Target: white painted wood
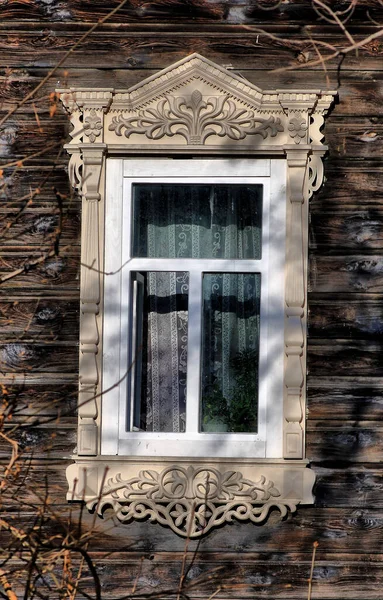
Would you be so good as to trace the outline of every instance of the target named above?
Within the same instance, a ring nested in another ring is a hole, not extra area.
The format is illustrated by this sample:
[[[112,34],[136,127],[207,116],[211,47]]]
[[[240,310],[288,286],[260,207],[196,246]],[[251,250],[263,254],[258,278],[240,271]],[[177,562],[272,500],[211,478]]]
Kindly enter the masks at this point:
[[[269,257],[268,316],[266,321],[267,325],[267,335],[269,350],[269,358],[267,370],[267,381],[268,385],[267,396],[266,437],[266,458],[276,458],[281,456],[283,445],[283,389],[284,363],[284,303],[285,269],[286,223],[286,161],[274,158],[271,162],[270,195],[270,234]]]
[[[120,379],[120,345],[121,317],[118,305],[121,295],[121,260],[122,236],[121,219],[123,178],[122,174],[123,160],[119,159],[108,159],[106,171],[105,218],[105,254],[103,342],[102,411],[101,454],[118,454],[118,433],[120,398],[121,387],[118,383]]]
[[[108,169],[107,188],[106,270],[115,273],[105,277],[105,303],[111,305],[105,314],[104,357],[113,361],[113,375],[108,374],[107,381],[112,385],[111,378],[120,383],[108,394],[113,400],[107,407],[113,407],[113,415],[119,415],[118,434],[120,455],[172,455],[225,456],[279,457],[282,451],[283,395],[283,306],[285,241],[285,160],[234,159],[230,160],[124,160],[123,172],[130,175],[124,178],[123,190],[116,177],[121,177],[121,161],[110,159],[119,164],[118,175],[115,167]],[[260,260],[177,259],[130,258],[132,221],[131,194],[132,183],[149,182],[166,182],[170,179],[174,183],[238,183],[261,184],[263,188],[262,252]],[[261,274],[260,355],[259,370],[259,428],[257,434],[229,434],[199,433],[199,401],[200,391],[202,276],[203,272],[255,272]],[[134,328],[131,317],[131,272],[158,271],[188,271],[190,279],[187,396],[187,430],[184,434],[137,432],[129,416],[128,403],[128,392],[133,384],[128,368],[134,358],[129,342]],[[103,439],[108,440],[116,431],[116,419],[109,416],[107,423],[103,425]],[[116,328],[120,333],[120,354],[113,346],[116,339]],[[149,167],[150,176],[143,176],[145,164]],[[119,189],[108,194],[108,185]],[[179,177],[180,173],[187,173],[187,177]],[[114,410],[118,400],[119,410]]]
[[[160,457],[165,456],[180,457],[212,457],[235,458],[248,457],[261,458],[265,456],[265,440],[261,440],[257,435],[243,434],[213,434],[201,433],[187,434],[131,432],[126,438],[119,441],[119,456],[131,456]],[[233,439],[233,435],[238,439]]]
[[[189,280],[188,319],[188,344],[187,367],[187,390],[186,413],[186,434],[198,433],[199,425],[201,381],[201,331],[202,309],[202,271],[190,271]],[[200,261],[193,261],[198,263]]]
[[[124,177],[147,178],[155,177],[162,178],[166,171],[166,178],[181,177],[181,182],[187,177],[222,177],[223,174],[228,177],[241,178],[245,179],[250,176],[265,177],[270,177],[270,159],[249,159],[243,158],[239,159],[193,159],[189,160],[179,159],[165,159],[161,158],[151,159],[144,158],[140,159],[124,159]]]

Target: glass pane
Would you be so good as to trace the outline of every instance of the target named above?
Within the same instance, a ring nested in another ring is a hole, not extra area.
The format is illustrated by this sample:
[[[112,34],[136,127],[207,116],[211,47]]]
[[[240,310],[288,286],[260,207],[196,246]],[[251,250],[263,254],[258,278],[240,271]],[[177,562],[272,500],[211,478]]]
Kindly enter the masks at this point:
[[[203,322],[202,345],[202,393],[201,432],[257,432],[258,380],[260,295],[261,275],[257,274],[214,273],[203,275]]]
[[[133,184],[133,218],[134,222],[133,243],[133,257],[173,258],[260,259],[261,252],[262,185],[230,184],[195,184],[191,185],[173,184]]]
[[[162,432],[184,432],[186,423],[186,374],[187,358],[189,274],[185,272],[145,272],[133,274],[134,279],[142,282],[139,293],[132,296],[137,305],[133,307],[133,315],[136,322],[132,328],[137,330],[135,356],[135,389],[132,394],[132,402],[135,406],[134,423],[135,427],[145,431]]]

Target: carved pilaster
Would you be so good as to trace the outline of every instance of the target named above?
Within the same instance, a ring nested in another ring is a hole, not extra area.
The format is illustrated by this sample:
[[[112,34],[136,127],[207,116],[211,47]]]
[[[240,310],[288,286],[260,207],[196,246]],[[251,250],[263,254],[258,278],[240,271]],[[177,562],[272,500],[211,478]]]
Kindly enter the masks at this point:
[[[305,301],[306,295],[304,279],[303,223],[302,206],[304,202],[304,188],[307,160],[307,152],[288,150],[287,155],[288,175],[289,231],[287,237],[287,248],[285,300],[285,372],[284,385],[285,389],[284,410],[284,458],[303,458],[303,443],[304,431],[302,422],[303,414],[304,371],[303,367],[304,339],[303,321],[305,314]]]
[[[101,198],[99,187],[101,172],[103,162],[104,146],[95,146],[91,147],[84,145],[81,147],[83,158],[82,199],[82,241],[81,264],[80,317],[80,353],[79,376],[79,405],[78,409],[79,425],[78,455],[97,455],[98,441],[96,420],[97,416],[97,404],[95,399],[99,377],[97,359],[99,336],[97,321],[100,299],[100,268],[99,245],[99,202]]]

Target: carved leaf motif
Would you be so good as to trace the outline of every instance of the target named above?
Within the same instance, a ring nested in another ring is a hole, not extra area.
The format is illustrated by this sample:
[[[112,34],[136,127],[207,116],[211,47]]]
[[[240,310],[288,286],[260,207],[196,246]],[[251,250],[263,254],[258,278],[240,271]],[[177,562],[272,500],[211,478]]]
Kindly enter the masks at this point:
[[[171,466],[158,473],[153,470],[141,470],[138,476],[125,481],[119,474],[109,480],[103,490],[100,502],[96,499],[88,505],[89,509],[97,506],[101,515],[104,506],[112,506],[121,521],[149,518],[169,527],[181,536],[199,537],[214,527],[233,520],[250,520],[258,523],[265,519],[272,507],[276,507],[284,517],[288,508],[293,512],[297,507],[292,503],[280,502],[273,500],[281,494],[271,481],[262,476],[256,483],[243,477],[240,472],[232,471],[223,472],[211,467],[191,467]]]
[[[173,136],[177,134],[183,136],[188,144],[204,144],[209,136],[216,135],[236,140],[244,139],[248,135],[261,135],[264,140],[269,135],[273,138],[284,129],[278,117],[262,118],[255,115],[253,111],[238,107],[227,95],[213,96],[209,97],[205,100],[199,90],[195,90],[190,97],[168,95],[157,103],[157,107],[139,111],[138,115],[126,118],[122,115],[113,118],[108,128],[120,136],[124,129],[124,135],[128,138],[133,134],[144,134],[148,139],[157,140],[165,136]]]
[[[201,103],[202,99],[202,95],[200,91],[199,90],[195,90],[192,94],[191,96],[192,102],[196,107]]]

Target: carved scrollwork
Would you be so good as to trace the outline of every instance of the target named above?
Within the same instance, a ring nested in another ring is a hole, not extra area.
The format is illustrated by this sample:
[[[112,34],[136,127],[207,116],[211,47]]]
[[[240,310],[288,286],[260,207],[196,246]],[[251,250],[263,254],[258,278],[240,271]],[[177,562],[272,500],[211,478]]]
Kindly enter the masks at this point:
[[[122,115],[113,118],[109,127],[109,131],[114,131],[119,137],[125,129],[124,135],[128,138],[133,134],[145,134],[148,139],[156,140],[166,136],[180,135],[184,137],[188,145],[204,144],[207,138],[212,135],[238,140],[244,139],[248,135],[261,135],[265,140],[268,135],[275,137],[277,133],[283,131],[283,126],[278,117],[261,118],[255,115],[253,111],[240,108],[226,95],[208,97],[206,101],[199,90],[195,90],[190,97],[174,96],[168,95],[159,101],[156,108],[149,108],[145,110],[140,110],[137,116],[126,118]]]
[[[82,186],[83,158],[81,152],[74,152],[71,156],[69,161],[68,168],[68,173],[70,182],[72,186],[76,191],[81,192]]]
[[[297,508],[293,502],[279,501],[281,494],[272,481],[262,476],[255,482],[245,479],[239,471],[230,471],[222,472],[212,467],[184,467],[172,465],[159,472],[152,470],[141,470],[136,478],[125,479],[119,474],[108,480],[101,493],[101,499],[95,499],[88,503],[88,509],[96,506],[100,515],[105,507],[112,506],[119,520],[125,522],[135,519],[148,519],[169,527],[180,536],[199,537],[213,528],[236,519],[241,521],[248,520],[259,523],[266,519],[272,507],[276,507],[280,512],[282,517],[287,514],[287,509],[293,511]]]
[[[324,174],[324,169],[323,164],[322,157],[317,155],[311,155],[308,160],[308,166],[306,179],[305,184],[305,199],[309,199],[315,191],[319,190],[323,182]]]

